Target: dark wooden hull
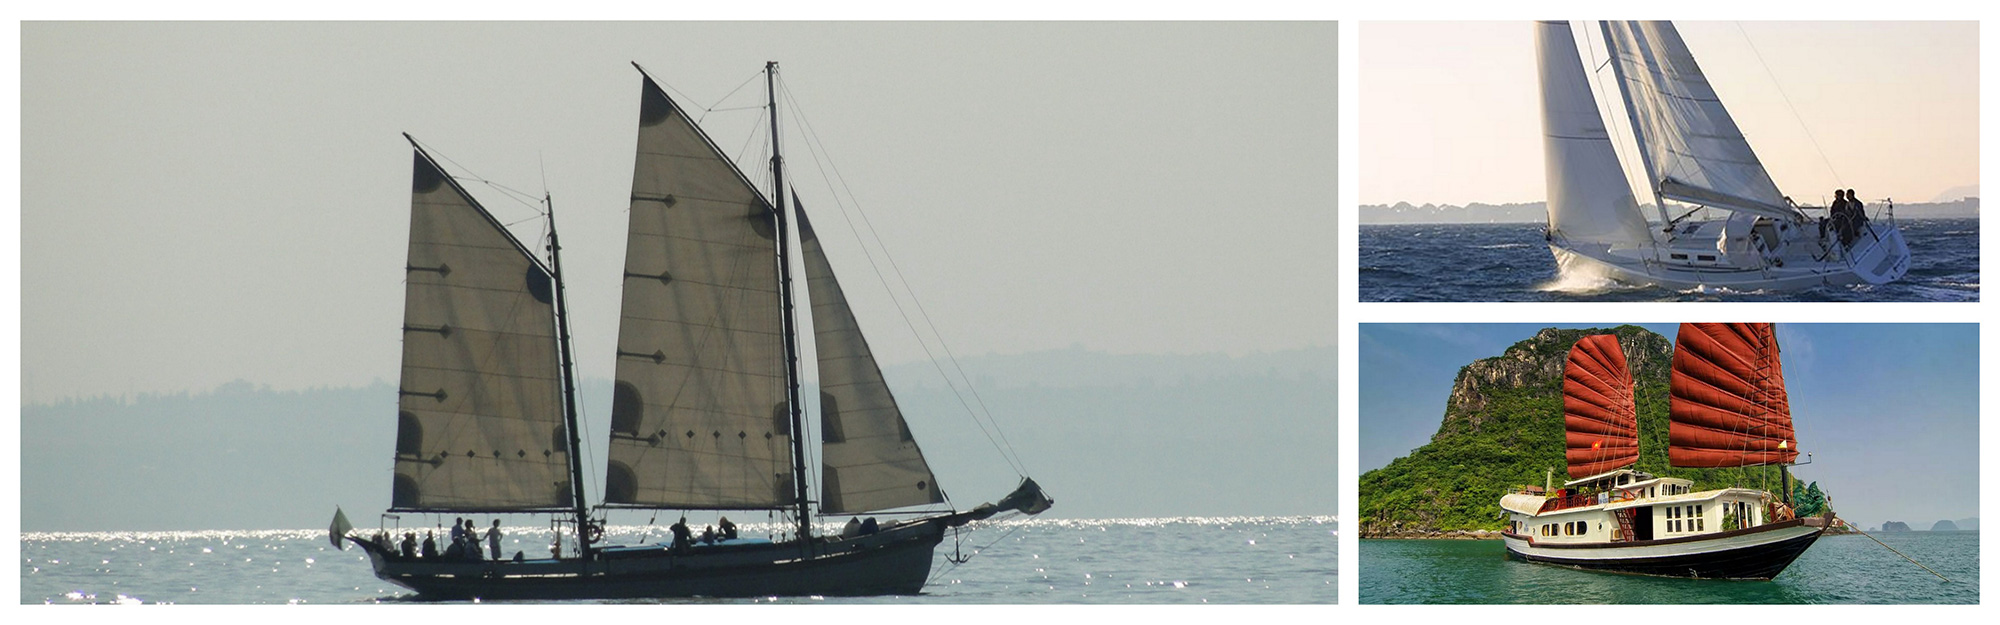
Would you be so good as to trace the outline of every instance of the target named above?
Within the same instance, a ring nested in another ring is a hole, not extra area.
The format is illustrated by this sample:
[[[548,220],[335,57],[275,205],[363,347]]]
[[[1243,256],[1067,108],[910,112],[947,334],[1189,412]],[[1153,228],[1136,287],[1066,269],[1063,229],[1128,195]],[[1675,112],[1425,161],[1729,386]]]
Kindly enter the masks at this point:
[[[1750,529],[1680,539],[1618,543],[1570,544],[1536,544],[1530,537],[1511,534],[1504,535],[1510,557],[1526,561],[1581,569],[1656,576],[1690,578],[1768,580],[1775,577],[1816,541],[1823,531],[1793,520]]]
[[[795,596],[858,596],[919,594],[928,577],[934,548],[942,539],[944,525],[932,519],[887,528],[876,534],[848,539],[816,539],[808,550],[796,542],[695,549],[691,554],[677,555],[660,548],[636,548],[602,552],[592,559],[464,562],[404,560],[356,540],[368,552],[378,577],[415,591],[422,600],[548,600]]]

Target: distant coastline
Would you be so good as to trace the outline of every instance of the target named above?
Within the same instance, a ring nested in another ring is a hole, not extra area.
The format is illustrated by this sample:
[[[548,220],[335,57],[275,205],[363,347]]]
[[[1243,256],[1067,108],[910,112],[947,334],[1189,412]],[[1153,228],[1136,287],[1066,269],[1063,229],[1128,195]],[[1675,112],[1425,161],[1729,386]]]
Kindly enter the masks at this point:
[[[1360,206],[1359,224],[1366,225],[1521,223],[1544,223],[1547,219],[1545,202],[1490,204],[1474,202],[1463,206],[1430,204],[1413,205],[1403,201],[1392,205],[1366,204]],[[1895,207],[1896,217],[1904,219],[1976,218],[1979,214],[1979,197],[1966,197],[1954,201],[1897,203]]]

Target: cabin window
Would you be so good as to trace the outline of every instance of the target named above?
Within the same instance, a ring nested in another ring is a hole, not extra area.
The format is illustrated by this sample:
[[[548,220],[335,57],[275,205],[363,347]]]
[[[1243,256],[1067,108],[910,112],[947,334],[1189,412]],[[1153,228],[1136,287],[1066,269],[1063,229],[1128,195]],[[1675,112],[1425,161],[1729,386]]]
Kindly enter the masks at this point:
[[[1716,260],[1716,256],[1712,255],[1704,255],[1698,255],[1698,260],[1712,262]]]
[[[1679,260],[1684,261],[1688,259],[1688,255],[1684,253],[1671,253],[1670,258],[1674,260]]]

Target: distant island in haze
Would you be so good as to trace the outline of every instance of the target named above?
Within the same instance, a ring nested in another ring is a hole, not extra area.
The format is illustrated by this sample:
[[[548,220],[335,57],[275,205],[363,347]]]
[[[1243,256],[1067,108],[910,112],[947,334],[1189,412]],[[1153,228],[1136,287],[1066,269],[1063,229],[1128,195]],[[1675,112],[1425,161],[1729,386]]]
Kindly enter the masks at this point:
[[[1365,204],[1360,206],[1359,224],[1366,225],[1434,224],[1499,223],[1546,223],[1546,202],[1493,204],[1471,203],[1463,206],[1431,204],[1413,205],[1406,202],[1399,202],[1393,205]],[[1979,197],[1969,196],[1954,200],[1895,204],[1895,215],[1901,219],[1976,218],[1979,214]],[[1641,209],[1648,211],[1654,210],[1650,204]]]
[[[988,406],[1031,474],[1058,503],[1047,516],[1067,518],[1324,515],[1335,511],[1335,349],[1320,347],[1245,354],[1119,355],[1077,348],[960,359],[979,394],[964,400]],[[282,391],[240,380],[202,391],[80,398],[21,406],[21,528],[24,532],[321,528],[339,504],[356,525],[370,527],[389,501],[398,389],[388,383]],[[944,385],[930,362],[884,366],[884,372],[948,495],[958,509],[968,509],[1012,489],[1012,475],[981,430],[970,423],[954,391]],[[611,394],[609,379],[585,378],[579,392],[591,487],[601,482]],[[810,415],[819,394],[809,386],[803,392]],[[646,517],[626,514],[612,523],[645,523]]]

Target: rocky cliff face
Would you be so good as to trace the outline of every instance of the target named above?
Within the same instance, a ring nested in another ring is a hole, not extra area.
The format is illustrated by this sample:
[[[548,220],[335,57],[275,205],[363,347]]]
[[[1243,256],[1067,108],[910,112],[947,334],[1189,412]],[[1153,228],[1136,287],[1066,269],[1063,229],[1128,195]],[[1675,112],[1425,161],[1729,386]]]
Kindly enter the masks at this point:
[[[1950,520],[1939,520],[1930,529],[1930,531],[1958,531],[1960,528],[1956,523]]]
[[[1569,349],[1581,337],[1599,334],[1617,334],[1635,380],[1665,378],[1671,363],[1672,344],[1666,338],[1636,326],[1622,326],[1617,328],[1571,330],[1547,328],[1505,350],[1502,355],[1476,361],[1460,369],[1447,403],[1444,420],[1432,440],[1447,436],[1481,432],[1487,420],[1485,410],[1490,405],[1491,393],[1525,390],[1559,396]]]
[[[1498,499],[1513,485],[1542,484],[1547,471],[1564,472],[1561,381],[1569,349],[1582,336],[1616,334],[1633,373],[1642,439],[1641,470],[1662,471],[1665,467],[1667,385],[1672,349],[1669,339],[1636,326],[1593,329],[1544,329],[1506,349],[1501,355],[1472,362],[1459,370],[1439,427],[1428,445],[1361,477],[1361,531],[1364,536],[1427,536],[1501,529]]]

